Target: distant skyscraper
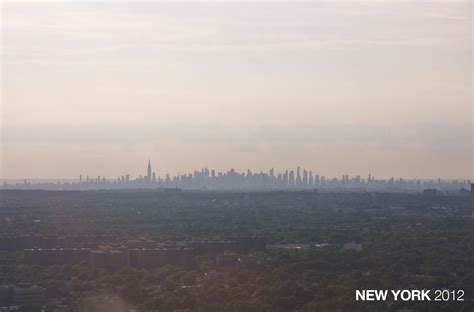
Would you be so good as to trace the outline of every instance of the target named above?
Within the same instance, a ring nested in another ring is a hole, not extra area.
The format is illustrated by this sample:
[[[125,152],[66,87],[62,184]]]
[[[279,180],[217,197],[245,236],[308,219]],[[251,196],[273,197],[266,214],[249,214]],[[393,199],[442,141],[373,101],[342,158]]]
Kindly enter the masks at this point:
[[[148,182],[151,181],[152,175],[152,169],[150,160],[149,160],[147,168],[147,174],[146,179]]]
[[[301,178],[300,172],[300,168],[298,165],[297,170],[296,179],[296,183],[299,187],[300,186],[302,181]]]
[[[314,178],[314,182],[315,186],[319,186],[320,184],[320,177],[317,173]]]
[[[287,169],[283,175],[283,182],[284,186],[287,186],[289,182],[289,174]]]

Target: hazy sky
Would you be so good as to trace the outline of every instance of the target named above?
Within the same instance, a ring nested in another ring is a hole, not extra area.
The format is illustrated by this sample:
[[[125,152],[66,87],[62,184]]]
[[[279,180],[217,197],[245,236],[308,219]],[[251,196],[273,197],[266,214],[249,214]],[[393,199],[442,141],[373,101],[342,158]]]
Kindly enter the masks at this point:
[[[85,1],[6,1],[2,2],[2,33],[1,178],[73,178],[81,174],[114,178],[126,172],[134,176],[144,172],[149,156],[158,174],[185,172],[206,166],[221,170],[231,168],[260,170],[293,168],[299,165],[324,175],[359,174],[365,176],[369,173],[379,177],[473,178],[472,39],[472,1],[349,1],[277,2],[261,1],[168,2],[104,1],[97,3]]]

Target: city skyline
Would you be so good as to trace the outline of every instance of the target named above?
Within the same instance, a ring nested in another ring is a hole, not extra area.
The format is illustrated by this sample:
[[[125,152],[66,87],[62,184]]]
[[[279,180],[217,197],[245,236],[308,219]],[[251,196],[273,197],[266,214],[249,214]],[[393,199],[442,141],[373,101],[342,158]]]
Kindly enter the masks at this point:
[[[292,172],[295,174],[299,171],[303,170],[308,173],[324,172],[296,165],[286,168],[279,168],[272,167],[264,169],[247,168],[243,169],[237,169],[231,166],[227,168],[221,169],[206,165],[195,168],[188,173],[184,170],[179,170],[175,172],[166,171],[158,172],[153,169],[151,158],[148,158],[145,170],[130,173],[130,171],[123,171],[116,174],[108,175],[101,174],[95,175],[87,170],[82,171],[86,173],[80,173],[74,177],[29,177],[27,176],[11,178],[5,178],[0,176],[0,181],[46,181],[50,180],[63,181],[85,181],[85,177],[90,177],[91,182],[98,176],[109,181],[117,181],[116,176],[121,177],[128,176],[134,180],[142,179],[148,182],[169,176],[178,176],[192,174],[199,172],[201,173],[206,171],[209,173],[213,172],[223,174],[231,172],[235,172],[241,174],[248,174],[249,172],[253,174],[266,174],[270,175],[279,171],[279,173],[287,172],[288,173]],[[347,174],[345,170],[343,173],[317,175],[320,176],[337,179],[345,176],[358,177],[363,180],[370,177],[382,180],[399,179],[426,181],[434,180],[453,181],[470,181],[470,178],[452,176],[454,177],[443,178],[438,176],[422,177],[387,176],[378,176],[372,172],[364,173]]]
[[[0,311],[99,311],[103,312],[200,311],[468,311],[472,309],[474,197],[474,107],[473,103],[474,0],[188,0],[0,0]]]
[[[127,170],[123,170],[114,174],[109,175],[103,174],[95,174],[89,170],[84,170],[75,176],[63,177],[30,177],[26,176],[13,178],[5,178],[0,175],[0,181],[21,181],[25,180],[32,181],[85,181],[86,176],[93,180],[98,176],[109,181],[116,181],[116,177],[123,177],[128,176],[131,180],[137,180],[142,179],[147,182],[158,180],[167,176],[178,176],[206,172],[209,174],[212,172],[223,174],[231,172],[235,172],[241,174],[265,174],[272,175],[272,171],[276,175],[277,172],[282,173],[286,172],[288,174],[292,171],[295,175],[299,171],[309,173],[319,172],[318,176],[337,179],[343,177],[358,177],[362,180],[370,179],[370,177],[384,180],[397,179],[427,181],[433,180],[454,181],[471,181],[470,177],[443,177],[437,176],[423,177],[394,175],[390,176],[386,176],[376,175],[375,171],[351,173],[351,170],[342,171],[339,173],[322,173],[327,171],[319,169],[313,169],[297,165],[281,168],[272,167],[263,169],[258,169],[247,167],[243,169],[232,166],[223,169],[206,165],[197,167],[191,170],[178,170],[174,172],[164,169],[159,169],[156,171],[151,158],[149,157],[146,163],[145,170],[131,171]]]
[[[115,178],[97,175],[80,174],[78,179],[57,181],[47,180],[29,181],[25,178],[22,183],[3,180],[1,188],[6,189],[31,189],[60,190],[64,189],[75,190],[118,189],[176,189],[199,190],[307,190],[318,189],[339,190],[344,189],[361,191],[366,190],[392,191],[396,192],[403,191],[420,191],[428,189],[438,189],[442,191],[466,192],[468,187],[472,187],[470,179],[455,179],[449,180],[437,178],[428,180],[416,179],[405,179],[401,177],[385,179],[376,176],[370,173],[365,177],[361,175],[351,176],[347,174],[340,176],[326,176],[298,166],[294,169],[286,169],[282,171],[278,171],[272,168],[267,171],[253,171],[248,169],[242,173],[232,168],[225,171],[220,171],[206,167],[187,173],[172,175],[168,173],[157,174],[153,169],[150,158],[142,175],[133,176],[128,173],[123,173]]]

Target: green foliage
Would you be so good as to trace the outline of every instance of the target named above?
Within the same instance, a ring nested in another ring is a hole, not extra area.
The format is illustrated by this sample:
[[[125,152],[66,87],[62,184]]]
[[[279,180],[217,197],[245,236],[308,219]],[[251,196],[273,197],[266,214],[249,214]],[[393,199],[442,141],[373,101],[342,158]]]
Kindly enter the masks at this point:
[[[115,271],[98,270],[93,273],[87,265],[39,267],[22,265],[21,253],[0,251],[0,284],[33,283],[46,288],[48,300],[61,300],[72,305],[78,311],[96,311],[102,307],[100,303],[105,300],[119,311],[132,307],[144,310],[172,311],[178,309],[197,311],[382,311],[410,308],[420,311],[467,311],[473,285],[472,220],[465,217],[470,202],[460,197],[445,197],[429,199],[414,195],[378,194],[383,207],[369,208],[367,194],[322,194],[317,209],[313,207],[313,193],[278,193],[256,194],[187,192],[177,195],[148,192],[51,192],[45,197],[28,193],[21,199],[9,196],[2,198],[3,215],[11,215],[11,222],[0,230],[6,235],[25,234],[112,234],[127,237],[137,235],[172,235],[179,238],[198,236],[256,234],[265,237],[270,244],[311,244],[328,243],[327,247],[316,247],[294,251],[276,248],[251,253],[242,257],[242,265],[237,270],[225,271],[217,268],[213,258],[196,256],[196,267],[190,268],[169,265],[151,270],[125,268]],[[355,289],[402,289],[406,288],[463,289],[469,297],[466,302],[392,304],[388,303],[363,303],[354,301]],[[341,251],[341,245],[352,240],[362,242],[362,251]],[[432,211],[430,206],[449,206],[451,213]],[[403,213],[390,209],[391,205],[411,207]],[[27,227],[28,222],[37,219],[43,220],[39,226]]]

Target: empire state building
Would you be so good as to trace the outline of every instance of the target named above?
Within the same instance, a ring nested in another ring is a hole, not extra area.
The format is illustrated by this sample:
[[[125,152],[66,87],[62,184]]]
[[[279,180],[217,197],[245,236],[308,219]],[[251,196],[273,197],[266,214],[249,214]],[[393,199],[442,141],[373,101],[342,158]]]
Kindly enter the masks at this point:
[[[152,169],[150,160],[149,160],[147,168],[147,173],[146,180],[147,182],[151,182],[152,176]]]

